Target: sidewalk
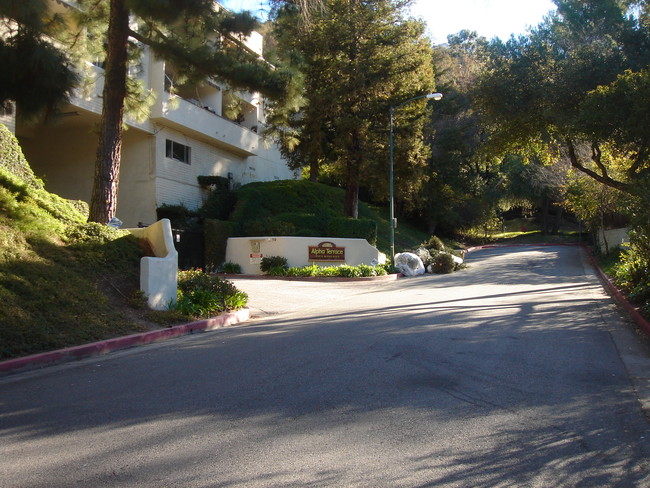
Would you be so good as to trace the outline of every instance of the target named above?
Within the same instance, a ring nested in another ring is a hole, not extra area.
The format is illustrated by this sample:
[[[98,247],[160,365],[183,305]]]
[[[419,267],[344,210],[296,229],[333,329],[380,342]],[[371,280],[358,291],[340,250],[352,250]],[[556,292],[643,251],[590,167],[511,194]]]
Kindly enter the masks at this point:
[[[245,292],[249,295],[248,307],[252,318],[259,318],[288,313],[301,309],[308,308],[354,294],[366,293],[378,287],[397,280],[397,275],[390,275],[382,277],[353,279],[343,278],[289,278],[257,276],[228,275],[227,279],[233,282],[238,289]]]

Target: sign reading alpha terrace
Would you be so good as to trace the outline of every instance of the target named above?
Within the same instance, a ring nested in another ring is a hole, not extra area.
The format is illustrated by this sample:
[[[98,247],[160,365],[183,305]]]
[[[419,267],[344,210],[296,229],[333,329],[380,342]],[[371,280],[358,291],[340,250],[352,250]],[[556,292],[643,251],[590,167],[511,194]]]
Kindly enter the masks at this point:
[[[345,247],[337,247],[334,243],[325,241],[316,246],[308,246],[309,253],[308,260],[311,261],[345,261]]]

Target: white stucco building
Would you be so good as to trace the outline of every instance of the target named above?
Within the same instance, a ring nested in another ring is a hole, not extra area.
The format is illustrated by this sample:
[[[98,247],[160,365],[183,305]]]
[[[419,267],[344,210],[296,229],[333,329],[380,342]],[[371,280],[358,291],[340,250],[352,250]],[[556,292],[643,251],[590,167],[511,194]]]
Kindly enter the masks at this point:
[[[175,84],[176,74],[173,66],[157,59],[145,48],[136,76],[154,93],[156,98],[147,121],[125,120],[128,130],[124,131],[117,216],[128,227],[136,227],[139,223],[150,224],[156,220],[156,208],[163,204],[182,204],[189,208],[199,207],[208,191],[198,185],[197,176],[214,175],[230,178],[234,184],[295,178],[294,172],[289,170],[276,145],[263,140],[260,134],[265,122],[264,101],[259,94],[234,91],[215,80],[206,80],[202,85],[179,87]],[[30,126],[13,117],[0,115],[0,121],[14,131],[34,172],[45,181],[48,190],[65,198],[90,201],[94,174],[95,153],[98,139],[96,131],[101,111],[101,95],[103,87],[103,68],[89,64],[95,81],[91,91],[83,95],[80,91],[68,106],[62,108],[56,119],[46,124]],[[262,35],[254,32],[245,42],[249,49],[262,56]],[[240,109],[235,120],[226,117],[226,107],[235,105]],[[54,9],[68,8],[63,0],[51,0]],[[176,94],[170,95],[172,85]]]

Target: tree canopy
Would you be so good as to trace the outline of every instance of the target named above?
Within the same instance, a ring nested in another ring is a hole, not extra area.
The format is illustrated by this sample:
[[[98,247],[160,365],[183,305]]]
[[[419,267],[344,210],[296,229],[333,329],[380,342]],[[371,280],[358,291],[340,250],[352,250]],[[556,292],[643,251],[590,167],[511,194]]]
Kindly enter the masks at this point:
[[[528,35],[512,38],[507,42],[492,41],[490,61],[477,86],[476,101],[494,125],[493,142],[502,149],[515,149],[523,146],[534,147],[551,155],[562,149],[573,166],[601,183],[623,191],[631,191],[630,182],[646,164],[646,136],[640,126],[631,127],[650,106],[644,105],[647,96],[642,96],[643,74],[649,60],[650,38],[639,17],[633,15],[634,2],[615,0],[556,0],[558,9]],[[622,179],[614,178],[612,165],[621,160],[617,155],[630,150],[637,155],[627,161],[628,167]],[[589,147],[588,157],[583,159],[579,145]],[[618,136],[625,131],[626,140]]]
[[[103,104],[95,168],[95,176],[90,207],[90,220],[107,224],[115,214],[116,209],[125,101],[135,93],[127,75],[129,65],[138,55],[142,46],[148,46],[158,57],[171,61],[188,80],[199,80],[209,76],[223,81],[234,88],[260,92],[268,97],[281,98],[287,93],[290,77],[284,72],[270,65],[246,47],[243,40],[255,27],[256,21],[249,13],[233,14],[217,7],[213,0],[79,0],[78,23],[81,31],[71,41],[77,45],[84,45],[97,51],[103,50],[105,54]]]
[[[64,52],[53,45],[49,36],[56,36],[59,30],[64,27],[59,17],[52,15],[45,0],[3,0],[0,4],[0,66],[0,107],[7,108],[7,103],[14,100],[23,116],[30,117],[52,111],[61,103],[68,100],[78,80],[70,61]]]
[[[284,150],[293,168],[308,166],[313,179],[325,168],[346,190],[346,216],[357,217],[360,182],[380,200],[387,196],[389,107],[415,96],[429,93],[435,87],[429,42],[424,36],[424,23],[406,17],[405,8],[411,2],[392,0],[323,0],[322,8],[312,11],[309,23],[297,21],[299,11],[289,4],[276,10],[275,31],[280,58],[293,63],[301,73],[303,81],[302,100],[288,111],[276,110],[274,118],[276,133],[283,135]],[[422,141],[425,103],[414,103],[396,112],[397,165],[396,178],[399,195],[403,201],[410,201],[409,193],[421,180],[414,175],[424,166],[427,150]]]

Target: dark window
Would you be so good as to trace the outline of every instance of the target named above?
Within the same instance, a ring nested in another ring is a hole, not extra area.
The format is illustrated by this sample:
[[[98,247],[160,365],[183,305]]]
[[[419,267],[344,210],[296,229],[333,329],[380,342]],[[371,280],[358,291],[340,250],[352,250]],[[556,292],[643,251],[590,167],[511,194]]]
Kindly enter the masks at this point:
[[[167,139],[166,142],[166,157],[188,164],[192,163],[190,157],[191,155],[191,147],[183,144]]]

